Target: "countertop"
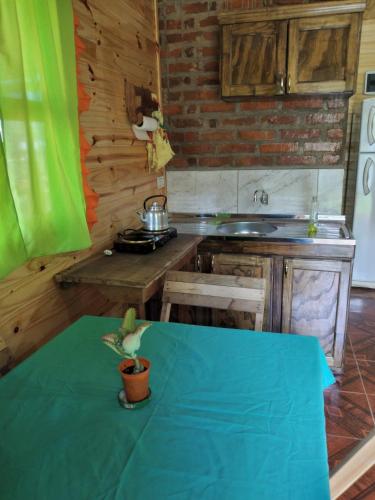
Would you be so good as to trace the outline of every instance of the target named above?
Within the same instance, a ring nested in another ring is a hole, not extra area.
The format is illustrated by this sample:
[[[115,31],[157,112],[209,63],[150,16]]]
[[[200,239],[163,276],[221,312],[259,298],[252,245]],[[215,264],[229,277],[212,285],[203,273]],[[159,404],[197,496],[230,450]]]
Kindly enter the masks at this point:
[[[197,245],[202,241],[202,237],[181,234],[176,238],[172,239],[163,247],[149,254],[114,253],[110,256],[100,254],[85,260],[59,273],[55,277],[56,281],[65,285],[81,283],[112,287],[121,287],[123,299],[128,295],[131,302],[143,303],[147,301],[163,283],[163,277],[166,271],[180,268],[183,262],[195,254]]]
[[[307,217],[268,216],[248,215],[232,215],[219,220],[218,217],[207,215],[203,216],[182,214],[171,214],[171,225],[176,228],[179,234],[183,234],[200,235],[205,237],[235,240],[274,242],[288,242],[293,243],[316,244],[355,245],[355,240],[345,224],[345,218],[342,216],[321,218],[318,223],[316,236],[312,237],[308,237],[308,226],[309,222]],[[276,226],[277,230],[271,233],[260,235],[224,235],[219,232],[220,220],[224,223],[228,222],[245,221],[265,221]]]

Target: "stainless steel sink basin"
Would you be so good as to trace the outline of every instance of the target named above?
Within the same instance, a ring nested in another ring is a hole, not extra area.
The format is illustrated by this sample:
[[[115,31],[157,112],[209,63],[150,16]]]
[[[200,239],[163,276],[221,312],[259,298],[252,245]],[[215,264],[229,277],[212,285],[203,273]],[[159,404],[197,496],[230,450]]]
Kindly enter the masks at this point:
[[[278,229],[275,225],[265,222],[239,221],[241,222],[235,222],[223,223],[218,226],[217,231],[219,233],[230,236],[237,235],[262,235],[274,232]]]

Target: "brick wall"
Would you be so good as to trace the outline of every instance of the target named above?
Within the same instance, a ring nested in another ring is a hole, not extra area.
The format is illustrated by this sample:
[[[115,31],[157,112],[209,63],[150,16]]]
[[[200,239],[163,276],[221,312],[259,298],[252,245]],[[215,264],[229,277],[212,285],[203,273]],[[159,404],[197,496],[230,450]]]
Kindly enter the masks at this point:
[[[176,156],[170,167],[222,167],[293,166],[298,167],[319,166],[336,168],[345,166],[345,144],[348,98],[341,96],[295,96],[256,98],[240,103],[224,102],[220,97],[219,74],[219,31],[217,13],[225,8],[244,7],[244,0],[191,1],[187,0],[159,0],[159,13],[161,49],[162,81],[165,115]],[[299,0],[279,0],[279,3],[299,3]],[[256,1],[245,0],[246,6],[256,5]]]

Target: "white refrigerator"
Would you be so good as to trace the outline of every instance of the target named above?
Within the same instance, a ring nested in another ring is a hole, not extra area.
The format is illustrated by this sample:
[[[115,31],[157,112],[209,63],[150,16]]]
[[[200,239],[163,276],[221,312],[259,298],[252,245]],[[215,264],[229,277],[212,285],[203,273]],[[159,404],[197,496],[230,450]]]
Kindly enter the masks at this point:
[[[368,99],[363,102],[361,122],[360,143],[357,177],[354,215],[353,230],[354,236],[356,240],[356,251],[353,270],[353,286],[358,286],[370,288],[375,288],[375,99]]]

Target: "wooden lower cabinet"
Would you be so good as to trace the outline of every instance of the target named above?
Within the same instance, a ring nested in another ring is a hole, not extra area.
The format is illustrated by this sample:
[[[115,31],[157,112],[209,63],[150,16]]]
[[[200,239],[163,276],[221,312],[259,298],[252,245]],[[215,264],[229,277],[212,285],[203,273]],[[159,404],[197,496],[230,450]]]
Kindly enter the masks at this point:
[[[284,259],[284,272],[282,302],[282,332],[300,334],[313,336],[318,338],[327,357],[329,364],[338,370],[341,369],[345,343],[347,316],[350,287],[351,263],[344,261],[303,259],[295,258],[291,259]]]
[[[224,242],[220,244],[216,241],[205,241],[198,249],[199,272],[265,278],[266,282],[266,299],[263,331],[310,335],[318,338],[325,353],[329,364],[337,372],[342,371],[345,343],[352,268],[352,255],[348,252],[348,257],[338,258],[340,248],[323,247],[327,255],[319,258],[312,258],[307,254],[311,249],[308,244],[298,250],[302,255],[289,257],[286,251],[292,252],[294,247],[282,247],[273,246],[274,254],[269,254],[270,246],[265,247],[265,254],[254,254],[252,246],[247,249],[250,253],[244,253],[244,244],[237,243],[238,253],[230,251],[230,245],[236,248],[233,243]],[[248,314],[214,310],[202,311],[203,316],[197,323],[202,324],[238,328],[253,328],[254,319]],[[314,253],[323,253],[323,249],[315,248]],[[284,250],[286,255],[280,255]]]
[[[263,327],[263,331],[270,330],[272,314],[271,292],[272,286],[272,258],[268,257],[238,254],[224,253],[220,253],[212,256],[212,272],[215,274],[241,276],[259,278],[264,278],[266,282],[265,309]],[[212,310],[212,324],[215,326],[223,326],[236,328],[253,329],[255,321],[255,315],[251,313],[228,311]]]

